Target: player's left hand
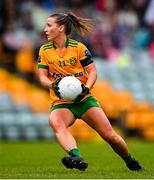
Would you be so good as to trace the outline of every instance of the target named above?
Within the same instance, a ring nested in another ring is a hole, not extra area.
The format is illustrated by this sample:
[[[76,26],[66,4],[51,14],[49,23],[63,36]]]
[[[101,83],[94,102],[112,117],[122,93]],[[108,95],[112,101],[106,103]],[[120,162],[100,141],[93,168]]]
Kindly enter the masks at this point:
[[[90,89],[83,84],[81,84],[82,90],[81,94],[79,94],[75,100],[75,102],[79,102],[88,94],[89,94]]]
[[[51,87],[54,91],[57,97],[58,96],[61,100],[61,98],[58,85],[62,78],[57,79],[55,82],[53,82],[50,87],[50,89]]]

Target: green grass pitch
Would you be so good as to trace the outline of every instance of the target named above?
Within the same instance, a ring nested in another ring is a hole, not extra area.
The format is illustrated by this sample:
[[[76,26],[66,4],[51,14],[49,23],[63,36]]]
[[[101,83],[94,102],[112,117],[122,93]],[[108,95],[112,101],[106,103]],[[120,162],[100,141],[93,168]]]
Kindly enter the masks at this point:
[[[145,168],[145,172],[133,172],[128,170],[125,165],[123,161],[115,154],[107,143],[103,142],[78,142],[78,146],[82,154],[88,163],[90,165],[86,171],[80,171],[76,169],[71,170],[64,167],[61,163],[61,158],[67,154],[59,146],[56,142],[42,141],[43,142],[37,141],[31,142],[27,141],[23,142],[19,141],[20,142],[0,142],[0,178],[3,179],[149,179],[154,178],[154,142],[149,142],[136,140],[132,141],[127,141],[130,150],[133,155],[143,164]]]

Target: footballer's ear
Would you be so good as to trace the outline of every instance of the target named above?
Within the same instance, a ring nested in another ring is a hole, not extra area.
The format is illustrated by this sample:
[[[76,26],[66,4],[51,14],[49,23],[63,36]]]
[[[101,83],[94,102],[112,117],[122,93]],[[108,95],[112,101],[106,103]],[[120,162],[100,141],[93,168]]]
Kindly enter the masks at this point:
[[[60,25],[58,28],[60,32],[63,32],[64,30],[64,25]]]

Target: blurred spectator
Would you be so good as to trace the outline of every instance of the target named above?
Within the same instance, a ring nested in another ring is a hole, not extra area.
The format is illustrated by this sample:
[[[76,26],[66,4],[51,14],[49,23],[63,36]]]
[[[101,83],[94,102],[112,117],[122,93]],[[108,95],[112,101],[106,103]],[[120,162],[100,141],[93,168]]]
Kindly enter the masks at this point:
[[[139,24],[138,16],[137,15],[133,9],[132,5],[130,4],[126,4],[121,10],[117,12],[118,20],[121,25],[125,25],[129,30],[133,30],[137,28]]]
[[[148,7],[150,2],[152,1],[150,0],[132,0],[132,4],[134,8],[136,14],[137,14],[140,24],[140,26],[145,26],[145,22],[144,17],[147,10],[147,6]]]
[[[145,20],[147,24],[154,24],[154,10],[153,12],[154,8],[154,0],[151,0],[148,7],[146,12],[145,15]]]
[[[150,45],[149,52],[150,50],[150,55],[152,59],[153,64],[154,62],[154,43],[153,41]]]
[[[15,19],[16,12],[15,11],[15,7],[14,0],[1,0],[0,3],[0,34],[5,31],[5,28],[8,23],[13,23]]]
[[[1,34],[4,30],[4,26],[6,25],[4,25],[6,21],[7,17],[7,13],[5,7],[6,9],[4,1],[0,1],[0,36]]]
[[[15,29],[14,25],[12,24],[8,24],[6,28],[6,30],[3,35],[3,42],[6,48],[10,50],[10,51],[14,51],[15,52],[19,50],[24,47],[24,46],[26,39],[29,39],[28,35],[27,37],[25,30],[24,32],[24,29]]]
[[[106,10],[106,5],[105,0],[96,0],[96,10],[103,12],[107,11]]]
[[[23,78],[29,80],[27,81],[33,82],[34,65],[34,50],[33,43],[27,39],[24,44],[24,45],[16,54],[16,66],[18,75]]]
[[[141,49],[145,49],[149,46],[150,40],[150,34],[148,29],[144,28],[139,28],[134,35],[134,47],[137,48]]]
[[[154,0],[153,0],[149,1],[149,3],[147,9],[145,13],[144,20],[147,25],[148,29],[150,32],[150,41],[149,50],[153,63],[154,61],[154,14],[153,10],[154,6]]]

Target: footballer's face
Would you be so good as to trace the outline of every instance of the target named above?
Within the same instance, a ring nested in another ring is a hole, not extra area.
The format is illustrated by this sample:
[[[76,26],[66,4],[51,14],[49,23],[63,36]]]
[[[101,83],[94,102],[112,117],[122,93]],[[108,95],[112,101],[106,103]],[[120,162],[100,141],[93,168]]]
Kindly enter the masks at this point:
[[[52,17],[50,17],[47,19],[47,23],[44,30],[45,34],[47,37],[48,41],[53,41],[59,37],[60,35],[64,30],[64,29],[63,25],[59,25],[56,23],[56,19]]]

